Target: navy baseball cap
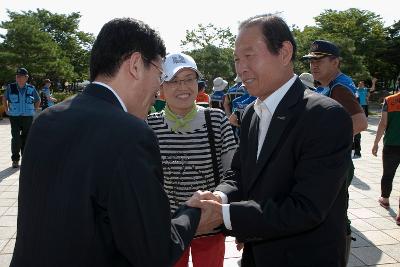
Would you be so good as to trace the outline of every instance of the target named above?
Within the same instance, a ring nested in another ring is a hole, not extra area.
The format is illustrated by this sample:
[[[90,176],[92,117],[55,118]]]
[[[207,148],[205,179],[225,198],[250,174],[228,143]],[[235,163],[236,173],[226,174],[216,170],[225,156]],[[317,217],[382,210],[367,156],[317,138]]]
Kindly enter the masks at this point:
[[[24,75],[24,76],[29,74],[26,68],[18,68],[16,72],[16,75]]]
[[[329,56],[339,57],[340,56],[339,49],[334,43],[324,40],[315,40],[311,45],[309,53],[301,58],[306,59],[317,59]]]

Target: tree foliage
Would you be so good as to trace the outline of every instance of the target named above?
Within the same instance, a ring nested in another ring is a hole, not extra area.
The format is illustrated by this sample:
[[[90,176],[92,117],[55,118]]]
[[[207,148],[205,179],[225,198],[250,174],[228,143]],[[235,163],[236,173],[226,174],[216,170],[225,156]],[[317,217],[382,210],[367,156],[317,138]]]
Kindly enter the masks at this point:
[[[16,68],[22,66],[26,67],[29,71],[34,83],[39,84],[44,77],[59,81],[73,81],[86,79],[88,75],[88,65],[90,49],[94,39],[93,35],[85,32],[79,31],[79,20],[81,16],[78,12],[67,15],[61,14],[55,14],[43,9],[38,9],[35,11],[22,11],[21,13],[8,11],[9,20],[1,22],[0,27],[7,30],[6,34],[0,37],[4,40],[0,45],[0,59],[3,64],[0,73],[0,81],[3,83],[7,81],[13,80]]]
[[[387,33],[385,49],[381,51],[378,55],[380,57],[387,63],[388,67],[388,73],[395,73],[400,78],[400,20],[385,29]],[[394,76],[392,81],[393,85],[396,79]]]
[[[380,16],[370,11],[365,10],[361,10],[354,8],[347,9],[349,10],[341,11],[327,10],[315,18],[317,24],[320,28],[321,32],[329,31],[332,35],[349,38],[354,42],[355,49],[354,53],[355,55],[364,56],[364,62],[371,75],[378,74],[378,71],[383,69],[386,67],[384,62],[378,56],[385,47],[385,36],[384,25]]]
[[[197,28],[193,30],[186,30],[185,40],[181,41],[181,45],[185,50],[190,49],[198,49],[204,48],[208,46],[213,45],[219,48],[233,48],[236,37],[231,33],[230,28],[221,28],[217,27],[210,23],[209,25],[198,24]]]
[[[206,47],[188,52],[195,60],[199,69],[203,75],[205,80],[209,81],[209,85],[213,79],[220,76],[229,81],[233,81],[235,74],[233,60],[233,50],[230,48],[219,48],[213,45],[207,45]],[[207,89],[210,91],[211,87]]]
[[[398,55],[400,47],[396,40],[396,26],[385,28],[380,16],[370,11],[351,8],[345,11],[327,10],[323,12],[315,18],[316,26],[311,27],[307,26],[302,31],[297,28],[293,29],[299,47],[298,60],[301,56],[306,55],[312,41],[319,39],[323,39],[331,41],[337,44],[341,51],[342,62],[341,67],[342,71],[348,74],[356,80],[367,80],[376,77],[382,82],[387,82],[400,73],[397,67],[397,71],[394,62],[389,60],[387,54],[390,50],[393,56]],[[298,62],[295,67],[299,71],[309,71],[306,63],[302,62]],[[394,36],[389,36],[391,31]]]
[[[197,29],[186,31],[186,39],[181,42],[181,46],[186,49],[188,54],[192,56],[196,62],[205,79],[210,82],[215,78],[220,76],[229,81],[233,81],[234,77],[236,76],[234,68],[233,55],[233,50],[234,42],[236,37],[232,34],[229,28],[219,28],[211,24],[205,25],[199,24]]]

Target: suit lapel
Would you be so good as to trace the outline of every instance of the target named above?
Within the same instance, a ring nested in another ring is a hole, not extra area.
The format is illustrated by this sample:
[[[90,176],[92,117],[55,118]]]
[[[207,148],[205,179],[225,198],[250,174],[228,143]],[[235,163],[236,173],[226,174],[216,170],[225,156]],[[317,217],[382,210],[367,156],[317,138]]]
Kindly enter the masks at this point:
[[[258,159],[256,162],[254,170],[249,181],[248,190],[250,190],[252,186],[257,179],[263,169],[270,159],[271,156],[282,138],[285,138],[284,134],[285,130],[290,124],[295,115],[292,108],[301,98],[304,93],[304,88],[302,85],[301,80],[297,79],[283,98],[277,107],[275,111],[271,120],[265,140]],[[257,151],[257,145],[254,150],[255,158]],[[251,137],[258,140],[258,134],[256,137]]]

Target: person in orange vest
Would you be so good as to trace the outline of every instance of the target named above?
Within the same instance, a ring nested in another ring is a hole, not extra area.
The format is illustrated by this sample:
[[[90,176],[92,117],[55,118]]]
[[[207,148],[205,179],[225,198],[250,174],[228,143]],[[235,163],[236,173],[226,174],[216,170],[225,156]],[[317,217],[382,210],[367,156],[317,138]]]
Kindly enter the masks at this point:
[[[378,127],[372,151],[373,155],[377,157],[378,145],[384,133],[382,154],[383,170],[383,174],[381,180],[381,197],[377,200],[381,206],[387,209],[390,207],[389,200],[393,185],[393,180],[397,169],[400,163],[400,93],[399,93],[386,97],[384,103],[381,114],[381,118]],[[400,226],[400,198],[399,200],[399,208],[395,223]]]
[[[196,98],[196,104],[205,107],[210,107],[210,99],[209,95],[205,92],[205,90],[207,86],[206,81],[202,80],[199,80],[198,83],[198,94]]]

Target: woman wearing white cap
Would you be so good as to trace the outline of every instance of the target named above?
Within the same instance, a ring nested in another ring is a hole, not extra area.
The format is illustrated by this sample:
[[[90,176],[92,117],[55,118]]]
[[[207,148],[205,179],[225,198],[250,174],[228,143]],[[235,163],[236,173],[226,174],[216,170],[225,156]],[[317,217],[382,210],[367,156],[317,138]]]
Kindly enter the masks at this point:
[[[166,104],[165,111],[148,115],[148,124],[155,132],[158,138],[163,164],[164,186],[169,198],[172,213],[182,204],[190,198],[196,190],[206,190],[213,191],[223,173],[229,168],[233,154],[236,148],[236,144],[232,129],[223,111],[217,109],[201,107],[195,104],[198,88],[197,81],[201,75],[193,58],[183,53],[168,54],[164,63],[165,79],[160,89],[165,96]],[[188,266],[189,253],[191,248],[192,259],[194,266],[223,267],[225,247],[225,238],[219,230],[208,233],[199,233],[175,266]],[[210,116],[207,124],[206,113]]]

